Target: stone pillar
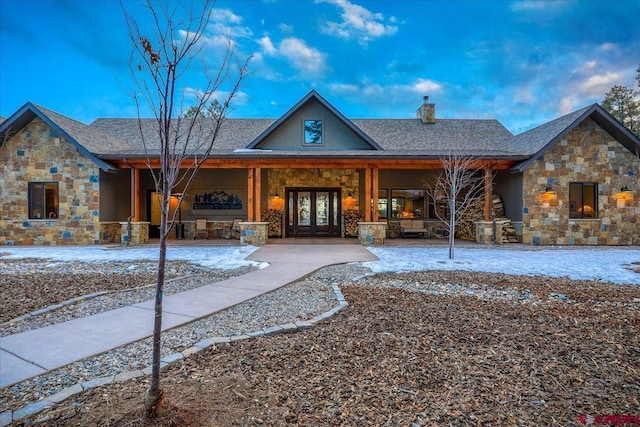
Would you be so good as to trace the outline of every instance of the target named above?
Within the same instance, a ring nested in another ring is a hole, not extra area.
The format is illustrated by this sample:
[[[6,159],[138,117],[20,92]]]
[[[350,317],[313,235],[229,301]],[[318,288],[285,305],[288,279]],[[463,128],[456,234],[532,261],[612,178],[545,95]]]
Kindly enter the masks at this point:
[[[476,227],[476,242],[479,243],[488,245],[494,242],[494,221],[475,221]],[[497,229],[495,232],[499,232]]]
[[[120,222],[121,232],[121,243],[124,245],[134,245],[146,243],[149,241],[149,222],[131,222],[131,234],[129,237],[128,230],[128,222]]]
[[[386,234],[387,222],[358,222],[358,236],[360,245],[369,246],[373,245],[376,246],[383,245]]]
[[[240,244],[245,245],[262,246],[266,244],[268,237],[268,222],[239,222],[240,232]]]

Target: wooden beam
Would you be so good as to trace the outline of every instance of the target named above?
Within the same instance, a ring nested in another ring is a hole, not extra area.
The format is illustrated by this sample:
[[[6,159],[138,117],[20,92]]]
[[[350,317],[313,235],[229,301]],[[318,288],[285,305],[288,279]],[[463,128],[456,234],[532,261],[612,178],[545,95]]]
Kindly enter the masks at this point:
[[[370,168],[366,168],[364,171],[365,174],[364,179],[365,194],[364,197],[365,198],[364,202],[365,206],[364,205],[365,219],[364,217],[365,222],[371,222],[371,188],[372,172]]]
[[[487,166],[484,170],[485,173],[484,178],[484,220],[489,222],[491,218],[490,215],[490,210],[492,199],[491,201],[492,196],[491,181],[491,168]]]
[[[300,158],[274,159],[258,158],[245,159],[235,158],[226,158],[208,159],[203,163],[202,168],[207,169],[214,168],[218,169],[237,168],[244,169],[256,167],[264,168],[315,169],[339,169],[344,168],[359,169],[372,168],[397,170],[402,169],[442,169],[442,162],[438,159],[392,159],[378,158],[374,159],[366,158],[320,159],[302,157]],[[117,159],[108,161],[122,169],[131,167],[143,169],[147,169],[147,159]],[[509,169],[522,160],[490,160],[491,166],[494,170]],[[490,161],[486,160],[479,160],[473,164],[474,168],[481,169]],[[153,159],[149,162],[153,168],[160,168],[159,159]],[[184,169],[192,165],[192,161],[188,159],[183,161]]]
[[[261,168],[257,167],[259,168],[255,168],[254,178],[255,182],[255,196],[254,201],[255,211],[255,215],[254,217],[255,221],[261,221],[261,191],[262,193],[261,184]]]
[[[250,222],[254,221],[254,215],[253,217],[254,209],[254,175],[255,171],[253,167],[248,169],[247,193],[247,205],[248,221]]]
[[[133,187],[132,191],[133,203],[133,221],[140,221],[141,216],[140,215],[140,169],[136,168],[132,169],[133,177]]]
[[[372,170],[372,197],[373,201],[372,212],[372,220],[375,222],[379,221],[378,204],[379,177],[379,172],[378,168],[373,167]]]

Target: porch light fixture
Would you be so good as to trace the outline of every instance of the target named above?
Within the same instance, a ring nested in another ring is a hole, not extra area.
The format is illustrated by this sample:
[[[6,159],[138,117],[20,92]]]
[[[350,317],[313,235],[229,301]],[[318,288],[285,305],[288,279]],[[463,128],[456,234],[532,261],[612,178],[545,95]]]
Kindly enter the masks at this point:
[[[624,187],[621,187],[619,192],[615,194],[614,194],[613,198],[618,200],[620,202],[625,201],[629,201],[633,200],[633,193],[630,188],[626,185],[622,186]]]
[[[547,184],[544,188],[543,194],[554,194],[555,192],[552,187],[551,185]]]

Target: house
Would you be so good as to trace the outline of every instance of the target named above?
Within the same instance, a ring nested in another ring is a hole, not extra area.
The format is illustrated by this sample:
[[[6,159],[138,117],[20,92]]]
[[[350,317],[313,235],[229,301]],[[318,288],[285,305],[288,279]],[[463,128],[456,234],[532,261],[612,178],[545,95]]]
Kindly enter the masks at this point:
[[[348,119],[316,91],[311,91],[278,119],[226,119],[214,147],[179,207],[175,201],[171,209],[180,209],[180,222],[185,224],[187,239],[194,236],[196,218],[206,218],[214,238],[236,217],[248,222],[261,221],[266,208],[284,215],[280,237],[324,236],[338,238],[354,234],[350,220],[378,223],[404,218],[419,219],[432,236],[441,226],[434,213],[445,207],[432,203],[426,193],[426,183],[432,183],[442,168],[441,157],[452,152],[473,156],[485,177],[485,201],[481,220],[476,222],[476,241],[492,243],[495,224],[489,200],[498,197],[521,242],[534,245],[640,245],[639,140],[596,103],[516,136],[495,120],[440,119],[426,96],[414,119]],[[158,233],[158,200],[148,162],[158,168],[158,153],[149,152],[149,161],[140,130],[148,141],[154,136],[153,119],[98,119],[89,126],[29,102],[0,124],[0,245],[82,245],[119,242],[126,237],[141,242]]]

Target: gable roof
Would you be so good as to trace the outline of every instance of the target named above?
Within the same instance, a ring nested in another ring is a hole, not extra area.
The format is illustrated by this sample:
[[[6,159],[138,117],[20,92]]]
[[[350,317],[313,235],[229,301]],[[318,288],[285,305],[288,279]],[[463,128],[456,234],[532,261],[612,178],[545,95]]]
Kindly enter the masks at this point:
[[[37,117],[41,119],[57,133],[64,138],[97,165],[104,171],[114,171],[119,169],[98,158],[95,154],[100,152],[101,147],[108,145],[116,145],[122,148],[126,147],[126,143],[110,134],[94,129],[82,123],[55,112],[29,102],[28,102],[0,125],[0,135],[2,139],[11,137],[21,130]]]
[[[587,118],[588,116],[621,144],[630,151],[635,154],[640,147],[640,139],[631,132],[599,105],[595,104],[573,112],[547,123],[515,136],[510,142],[514,148],[529,156],[528,160],[514,167],[513,170],[521,172],[528,168],[531,164]]]
[[[249,144],[247,145],[246,149],[252,149],[256,147],[268,136],[283,124],[306,104],[312,101],[317,102],[329,111],[341,121],[367,144],[373,149],[378,150],[383,150],[378,144],[359,128],[355,126],[352,122],[334,107],[315,90],[311,90],[310,92],[291,108],[286,113],[273,123],[263,132]]]

